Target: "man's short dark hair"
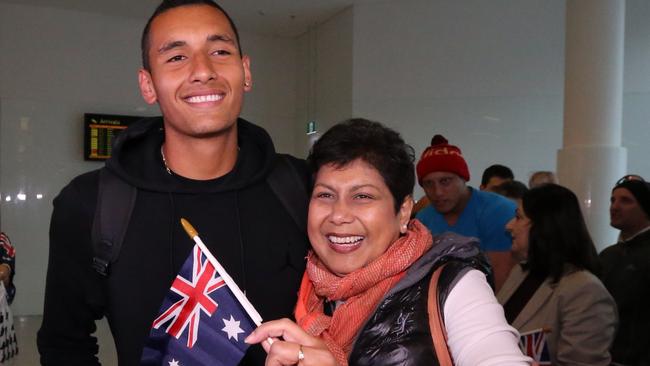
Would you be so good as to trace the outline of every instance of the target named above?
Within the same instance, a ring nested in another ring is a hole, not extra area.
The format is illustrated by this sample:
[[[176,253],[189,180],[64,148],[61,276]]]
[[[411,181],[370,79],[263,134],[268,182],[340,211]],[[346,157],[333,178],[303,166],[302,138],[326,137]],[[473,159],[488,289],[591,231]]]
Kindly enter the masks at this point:
[[[415,156],[413,148],[404,142],[399,133],[377,122],[357,118],[344,121],[333,126],[314,144],[307,159],[314,176],[323,165],[332,164],[338,167],[343,167],[357,159],[361,159],[376,169],[384,180],[394,199],[395,211],[397,213],[405,199],[408,195],[412,195],[415,182],[415,175],[414,164]]]
[[[510,179],[510,180],[514,179],[514,175],[511,169],[503,165],[498,164],[494,164],[484,170],[481,181],[481,186],[486,186],[492,177],[498,177],[504,179]]]
[[[235,35],[237,46],[241,57],[242,51],[238,31],[232,19],[226,11],[222,7],[212,0],[163,0],[158,6],[147,22],[142,34],[141,43],[141,49],[142,65],[145,70],[150,71],[150,61],[149,57],[150,37],[149,38],[151,24],[156,17],[167,11],[178,7],[196,5],[205,5],[213,7],[223,13],[227,19]]]
[[[512,181],[507,181],[502,183],[494,188],[493,192],[504,196],[513,200],[522,199],[524,195],[528,190],[527,186],[523,183],[515,180],[510,180]]]

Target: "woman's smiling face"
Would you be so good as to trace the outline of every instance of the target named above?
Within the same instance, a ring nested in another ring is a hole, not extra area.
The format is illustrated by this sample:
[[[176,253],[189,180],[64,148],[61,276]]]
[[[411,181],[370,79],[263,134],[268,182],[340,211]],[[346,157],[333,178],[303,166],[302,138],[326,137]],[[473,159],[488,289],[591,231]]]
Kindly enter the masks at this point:
[[[341,168],[331,164],[324,165],[318,170],[310,202],[308,220],[308,234],[314,251],[329,270],[339,276],[343,276],[363,267],[383,254],[399,236],[409,219],[412,202],[409,196],[400,207],[399,212],[395,212],[394,198],[380,173],[371,165],[358,158]]]

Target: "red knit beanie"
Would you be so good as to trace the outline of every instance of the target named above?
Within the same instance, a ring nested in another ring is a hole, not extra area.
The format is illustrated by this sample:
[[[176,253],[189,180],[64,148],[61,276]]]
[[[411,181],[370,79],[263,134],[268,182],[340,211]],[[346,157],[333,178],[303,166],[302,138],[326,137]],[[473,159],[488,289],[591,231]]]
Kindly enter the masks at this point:
[[[423,153],[417,164],[416,169],[418,181],[421,185],[421,180],[430,173],[439,171],[455,173],[467,182],[470,178],[469,170],[466,162],[462,155],[461,150],[456,146],[448,144],[448,140],[441,135],[436,135],[432,138],[431,145]]]

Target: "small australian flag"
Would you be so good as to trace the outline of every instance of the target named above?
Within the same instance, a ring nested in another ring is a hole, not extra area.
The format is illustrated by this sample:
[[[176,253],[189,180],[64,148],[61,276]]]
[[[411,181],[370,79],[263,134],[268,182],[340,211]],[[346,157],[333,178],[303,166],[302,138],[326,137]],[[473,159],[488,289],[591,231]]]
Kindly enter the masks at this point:
[[[249,346],[242,341],[256,328],[255,324],[226,284],[211,262],[199,246],[195,245],[191,254],[181,268],[164,300],[158,315],[154,321],[142,354],[141,365],[187,366],[200,365],[233,366],[238,364]]]

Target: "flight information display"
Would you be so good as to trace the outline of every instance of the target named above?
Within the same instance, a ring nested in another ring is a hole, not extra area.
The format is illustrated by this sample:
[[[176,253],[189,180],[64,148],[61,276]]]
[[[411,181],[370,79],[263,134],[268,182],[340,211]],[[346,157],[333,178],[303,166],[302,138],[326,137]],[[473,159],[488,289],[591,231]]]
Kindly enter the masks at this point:
[[[112,149],[112,145],[115,138],[132,123],[144,117],[137,116],[113,115],[103,114],[96,114],[86,113],[84,116],[84,160],[105,160],[111,157]]]

